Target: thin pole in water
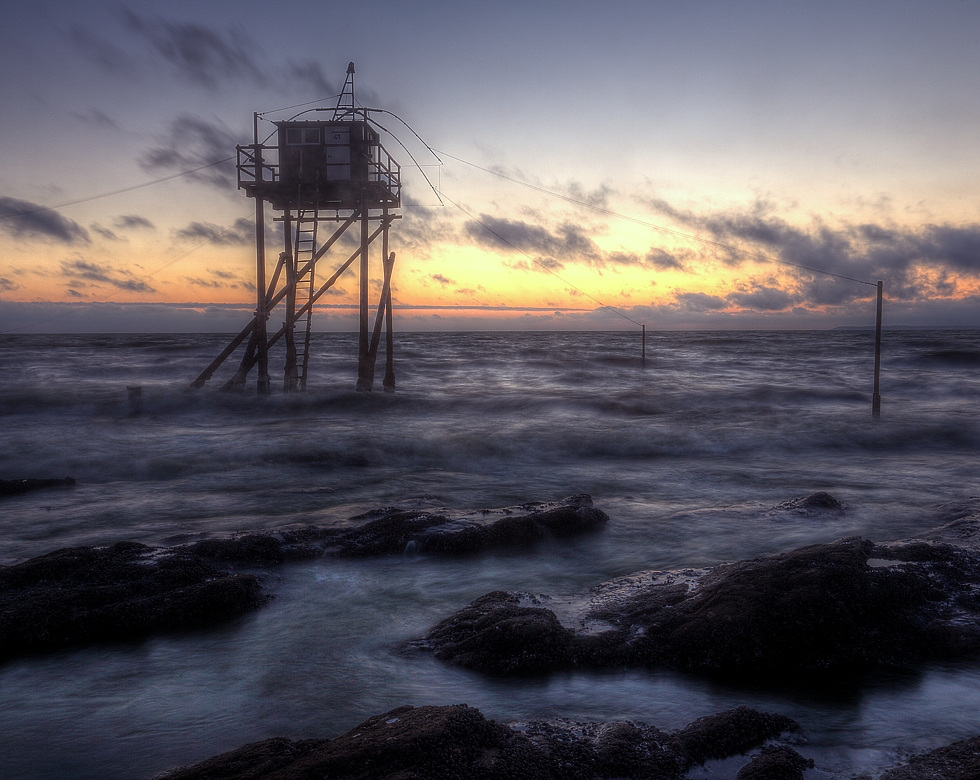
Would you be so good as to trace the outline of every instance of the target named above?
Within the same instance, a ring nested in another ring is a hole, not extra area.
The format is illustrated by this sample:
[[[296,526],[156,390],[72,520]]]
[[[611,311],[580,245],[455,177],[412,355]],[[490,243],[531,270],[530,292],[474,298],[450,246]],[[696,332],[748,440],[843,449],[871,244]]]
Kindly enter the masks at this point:
[[[881,346],[882,314],[883,282],[879,280],[877,283],[877,303],[875,349],[874,376],[873,389],[873,405],[872,412],[875,419],[880,418],[880,407],[881,403],[880,390],[880,360]]]
[[[642,332],[641,343],[641,357],[642,363],[645,367],[646,353],[646,337],[645,324],[641,325]]]

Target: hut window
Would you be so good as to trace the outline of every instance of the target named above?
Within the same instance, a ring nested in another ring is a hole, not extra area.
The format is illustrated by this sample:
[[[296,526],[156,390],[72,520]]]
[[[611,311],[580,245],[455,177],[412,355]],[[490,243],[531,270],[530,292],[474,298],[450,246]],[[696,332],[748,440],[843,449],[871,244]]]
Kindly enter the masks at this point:
[[[315,145],[320,143],[320,132],[318,127],[291,127],[287,128],[286,139],[288,145]]]

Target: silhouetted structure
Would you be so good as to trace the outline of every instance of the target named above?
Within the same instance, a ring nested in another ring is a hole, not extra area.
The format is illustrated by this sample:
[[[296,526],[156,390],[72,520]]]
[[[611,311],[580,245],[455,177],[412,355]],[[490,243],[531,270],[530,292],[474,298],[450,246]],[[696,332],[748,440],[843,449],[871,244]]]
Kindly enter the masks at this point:
[[[359,346],[357,390],[371,390],[383,321],[387,331],[387,364],[383,387],[393,392],[391,284],[394,253],[389,251],[389,229],[400,206],[400,168],[380,143],[380,135],[369,119],[369,109],[357,108],[354,98],[354,64],[349,64],[345,85],[336,105],[332,110],[332,119],[275,121],[274,145],[259,142],[259,114],[254,115],[254,143],[238,147],[238,184],[255,203],[257,303],[254,318],[190,386],[200,389],[218,368],[247,338],[248,342],[238,369],[223,389],[245,386],[249,370],[258,365],[257,392],[271,392],[267,350],[281,339],[285,341],[284,391],[305,390],[308,374],[313,305],[355,261],[359,261]],[[348,230],[359,228],[359,247],[321,284],[317,269],[322,259]],[[283,223],[283,248],[269,282],[266,277],[265,202],[281,214],[274,219]],[[383,281],[373,331],[369,326],[369,248],[378,237],[382,239]],[[271,313],[281,302],[285,306],[283,327],[270,336],[266,325]],[[335,224],[325,241],[320,236],[321,223]]]

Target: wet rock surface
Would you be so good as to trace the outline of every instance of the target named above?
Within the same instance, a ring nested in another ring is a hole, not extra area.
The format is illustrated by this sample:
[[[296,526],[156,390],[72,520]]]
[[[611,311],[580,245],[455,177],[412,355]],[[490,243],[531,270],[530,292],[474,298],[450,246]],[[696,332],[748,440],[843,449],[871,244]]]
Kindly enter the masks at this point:
[[[391,509],[339,537],[336,554],[343,557],[396,554],[466,555],[492,549],[525,548],[550,538],[565,538],[600,530],[609,520],[608,516],[594,506],[590,496],[581,493],[558,502],[530,503],[504,509],[488,510],[462,516],[413,510],[409,511]]]
[[[168,780],[195,780],[233,778],[260,780],[329,777],[335,780],[469,778],[480,780],[583,780],[612,777],[669,780],[680,778],[707,754],[727,757],[799,728],[791,720],[742,708],[703,719],[708,725],[697,726],[696,754],[692,754],[684,736],[691,727],[673,735],[647,724],[624,721],[611,722],[538,721],[505,725],[487,719],[476,709],[463,705],[401,708],[371,718],[339,738],[293,742],[279,738],[256,743],[167,774]],[[712,744],[707,734],[714,727],[721,741]]]
[[[580,494],[553,502],[534,502],[501,509],[487,509],[474,513],[454,513],[449,510],[411,510],[389,507],[352,518],[363,523],[346,529],[311,527],[244,534],[228,539],[208,539],[187,546],[193,553],[216,560],[267,563],[318,557],[323,555],[349,558],[394,555],[464,555],[500,549],[526,548],[548,539],[560,539],[601,530],[609,520],[606,514],[594,506],[590,495]]]
[[[544,608],[523,606],[519,595],[496,590],[483,596],[432,629],[421,646],[431,648],[437,658],[491,674],[534,674],[575,665],[577,659],[575,635],[561,624],[554,612]]]
[[[746,677],[813,672],[858,671],[878,667],[909,668],[924,661],[980,657],[980,556],[965,548],[923,541],[882,545],[855,538],[703,570],[641,573],[600,586],[577,607],[555,601],[555,609],[546,608],[549,599],[499,591],[486,595],[442,622],[409,648],[429,650],[442,660],[487,673],[531,673],[576,667],[654,666]]]
[[[478,512],[477,516],[387,509],[368,515],[366,522],[351,528],[323,528],[314,526],[239,534],[229,538],[204,540],[168,548],[123,542],[107,547],[78,547],[59,550],[12,566],[0,567],[0,661],[27,654],[90,643],[127,640],[156,633],[211,625],[234,618],[268,601],[255,575],[226,572],[227,567],[253,568],[324,556],[355,557],[405,554],[455,555],[533,545],[547,538],[560,538],[598,530],[609,518],[592,505],[590,496],[578,495],[560,501]]]
[[[980,735],[969,739],[961,741],[912,757],[906,765],[890,770],[879,776],[878,780],[975,780],[980,777]]]
[[[689,765],[699,765],[711,760],[741,754],[780,734],[789,733],[799,734],[799,726],[791,719],[784,716],[759,712],[743,705],[734,709],[700,718],[680,730],[676,735]]]
[[[814,760],[806,759],[793,749],[785,746],[765,745],[759,755],[739,770],[735,780],[804,780],[804,771],[814,767]]]
[[[234,618],[264,603],[265,599],[255,576],[223,573],[198,557],[185,553],[160,554],[155,548],[126,542],[103,548],[78,547],[60,550],[13,566],[0,567],[0,660],[75,645],[140,638],[152,633],[207,626]]]
[[[33,478],[9,480],[0,480],[0,498],[9,496],[18,495],[35,490],[46,488],[73,487],[77,482],[71,477],[66,477],[61,479],[45,478],[41,479],[37,478]]]
[[[816,517],[822,515],[836,516],[844,513],[844,505],[830,494],[825,492],[818,492],[807,496],[780,503],[774,507],[770,514],[789,513],[806,517]]]

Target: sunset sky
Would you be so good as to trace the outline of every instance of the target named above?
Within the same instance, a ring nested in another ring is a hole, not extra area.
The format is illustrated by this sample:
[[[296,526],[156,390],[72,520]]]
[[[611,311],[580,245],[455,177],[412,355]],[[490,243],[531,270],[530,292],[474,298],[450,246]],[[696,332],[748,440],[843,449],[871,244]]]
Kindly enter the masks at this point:
[[[234,162],[186,173],[235,154],[235,144],[251,142],[253,111],[283,120],[303,107],[335,105],[349,60],[355,62],[358,103],[395,113],[380,115],[386,147],[403,166],[404,208],[394,231],[396,329],[525,329],[818,328],[874,324],[874,281],[884,280],[886,325],[980,325],[980,3],[970,0],[598,2],[254,2],[248,0],[1,3],[0,37],[0,331],[17,333],[115,331],[236,331],[254,310],[254,207],[236,187]],[[321,301],[314,326],[322,331],[356,329],[354,273]],[[281,243],[270,235],[270,258]]]

